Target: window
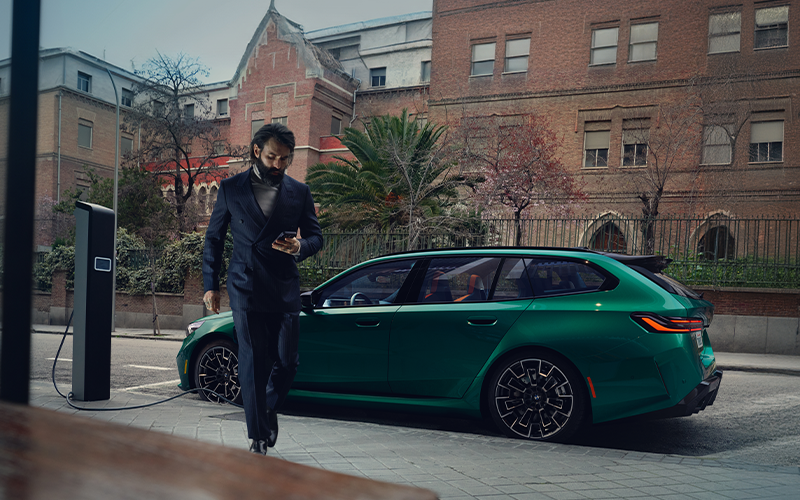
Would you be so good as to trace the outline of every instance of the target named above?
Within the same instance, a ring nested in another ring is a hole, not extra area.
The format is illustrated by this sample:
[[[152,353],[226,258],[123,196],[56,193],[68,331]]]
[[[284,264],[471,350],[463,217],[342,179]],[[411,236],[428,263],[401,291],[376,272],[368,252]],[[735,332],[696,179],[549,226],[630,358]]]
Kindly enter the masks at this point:
[[[623,131],[623,151],[622,166],[647,166],[649,134],[649,129],[629,129]]]
[[[85,91],[83,92],[91,93],[91,81],[92,77],[89,75],[78,71],[78,77],[77,86],[78,90]]]
[[[726,125],[722,126],[714,125],[709,125],[704,127],[703,136],[703,147],[701,164],[730,164],[732,156],[732,146],[728,130],[732,130],[732,125]]]
[[[285,126],[288,124],[288,119],[287,115],[282,117],[274,117],[271,119],[271,123],[277,123],[281,124]]]
[[[608,167],[608,153],[610,138],[610,131],[589,131],[585,132],[585,152],[584,167]]]
[[[262,119],[260,120],[253,120],[251,123],[251,139],[255,134],[264,124],[264,120]]]
[[[659,23],[648,23],[646,24],[637,24],[631,26],[629,53],[629,62],[645,61],[656,60]]]
[[[372,87],[382,87],[386,85],[386,68],[384,67],[382,68],[374,68],[370,70],[370,74],[371,84]]]
[[[218,100],[217,101],[217,115],[220,116],[227,116],[228,114],[228,99],[220,99]]]
[[[788,45],[788,6],[775,7],[759,9],[755,11],[755,30],[754,49],[764,48],[783,47]]]
[[[506,46],[504,72],[523,72],[527,71],[528,65],[528,60],[530,45],[530,38],[524,38],[526,39],[506,40]]]
[[[426,82],[430,82],[431,70],[431,61],[423,61],[421,64],[421,82],[425,83]]]
[[[381,305],[401,303],[404,298],[399,296],[404,283],[416,261],[412,260],[404,260],[378,264],[360,269],[344,277],[331,286],[325,288],[322,294],[315,302],[315,306],[324,308]]]
[[[495,55],[495,42],[490,43],[472,45],[471,72],[471,76],[492,75]]]
[[[740,50],[741,24],[741,12],[727,12],[729,13],[712,14],[709,18],[709,46],[708,53],[714,53],[737,52]]]
[[[87,121],[80,121],[78,125],[78,146],[86,148],[92,148],[92,123]]]
[[[333,135],[339,135],[341,132],[341,119],[335,116],[333,116],[331,120],[331,127],[330,134]]]
[[[162,102],[156,100],[152,102],[153,113],[155,117],[163,116],[165,112],[165,104]]]
[[[133,94],[131,90],[123,88],[121,94],[121,105],[123,106],[130,107],[132,106]]]
[[[224,141],[214,141],[213,146],[214,154],[219,156],[225,154],[225,145]]]
[[[495,289],[492,294],[491,300],[509,300],[529,298],[533,297],[532,289],[530,283],[527,273],[526,268],[530,260],[518,258],[506,258],[503,263],[503,266],[500,272]]]
[[[427,271],[417,302],[423,303],[436,302],[475,302],[488,300],[491,286],[501,261],[501,258],[475,257],[447,257],[432,259]]]
[[[185,118],[193,118],[194,116],[195,105],[193,104],[186,104],[183,109]]]
[[[121,156],[125,155],[129,153],[133,150],[133,138],[129,137],[123,136],[120,139],[120,154]]]
[[[783,161],[782,149],[783,143],[784,121],[770,121],[768,122],[757,122],[751,124],[751,134],[749,162],[778,162]]]
[[[530,280],[534,297],[540,296],[591,292],[600,290],[607,278],[596,270],[584,264],[576,262],[538,259],[526,260],[528,276]]]
[[[597,29],[592,31],[592,41],[591,48],[590,65],[616,64],[618,36],[618,28]]]

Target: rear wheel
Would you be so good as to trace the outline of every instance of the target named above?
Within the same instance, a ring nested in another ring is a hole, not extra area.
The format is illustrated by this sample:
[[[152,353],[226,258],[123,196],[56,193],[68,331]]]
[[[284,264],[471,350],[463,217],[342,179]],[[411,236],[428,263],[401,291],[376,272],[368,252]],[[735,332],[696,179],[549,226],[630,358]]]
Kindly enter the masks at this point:
[[[487,392],[487,402],[493,421],[509,437],[546,441],[563,441],[573,435],[584,423],[587,404],[585,387],[579,374],[564,358],[550,353],[540,352],[526,352],[504,360],[492,373]]]
[[[196,359],[194,374],[195,378],[195,387],[207,390],[200,391],[202,396],[209,401],[219,403],[226,402],[217,395],[219,395],[238,404],[242,404],[241,388],[238,378],[238,367],[237,346],[233,341],[226,339],[219,339],[213,341],[202,348]]]

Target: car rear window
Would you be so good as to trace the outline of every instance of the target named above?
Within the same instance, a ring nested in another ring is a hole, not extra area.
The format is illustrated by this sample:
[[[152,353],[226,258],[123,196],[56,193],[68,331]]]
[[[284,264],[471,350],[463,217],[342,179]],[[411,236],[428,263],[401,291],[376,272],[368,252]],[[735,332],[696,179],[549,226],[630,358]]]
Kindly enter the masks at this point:
[[[663,289],[670,293],[693,299],[701,299],[702,295],[696,292],[676,279],[663,272],[654,273],[640,266],[629,266],[655,283]]]

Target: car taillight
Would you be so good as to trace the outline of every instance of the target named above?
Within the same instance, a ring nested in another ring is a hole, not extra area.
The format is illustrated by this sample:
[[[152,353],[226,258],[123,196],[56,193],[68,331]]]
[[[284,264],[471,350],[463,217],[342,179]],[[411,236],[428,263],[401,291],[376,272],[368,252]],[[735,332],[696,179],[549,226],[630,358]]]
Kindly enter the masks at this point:
[[[703,320],[699,318],[673,317],[666,317],[652,313],[632,313],[631,318],[648,331],[654,333],[690,333],[702,331],[703,327]]]

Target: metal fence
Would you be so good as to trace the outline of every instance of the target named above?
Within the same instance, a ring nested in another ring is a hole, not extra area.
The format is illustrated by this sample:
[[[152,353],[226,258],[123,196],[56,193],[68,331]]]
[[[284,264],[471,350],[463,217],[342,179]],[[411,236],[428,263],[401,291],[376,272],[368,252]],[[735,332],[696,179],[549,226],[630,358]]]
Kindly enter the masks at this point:
[[[633,255],[658,254],[673,259],[666,272],[688,284],[724,287],[800,288],[800,219],[759,218],[741,219],[720,215],[704,218],[682,217],[647,219],[608,215],[598,218],[545,219],[501,219],[485,220],[480,232],[468,235],[440,234],[422,235],[418,248],[493,246],[513,246],[519,236],[521,246],[560,247],[581,247]],[[326,233],[324,247],[317,255],[301,263],[302,285],[314,286],[357,263],[383,254],[407,250],[408,236],[404,232],[382,233]]]

